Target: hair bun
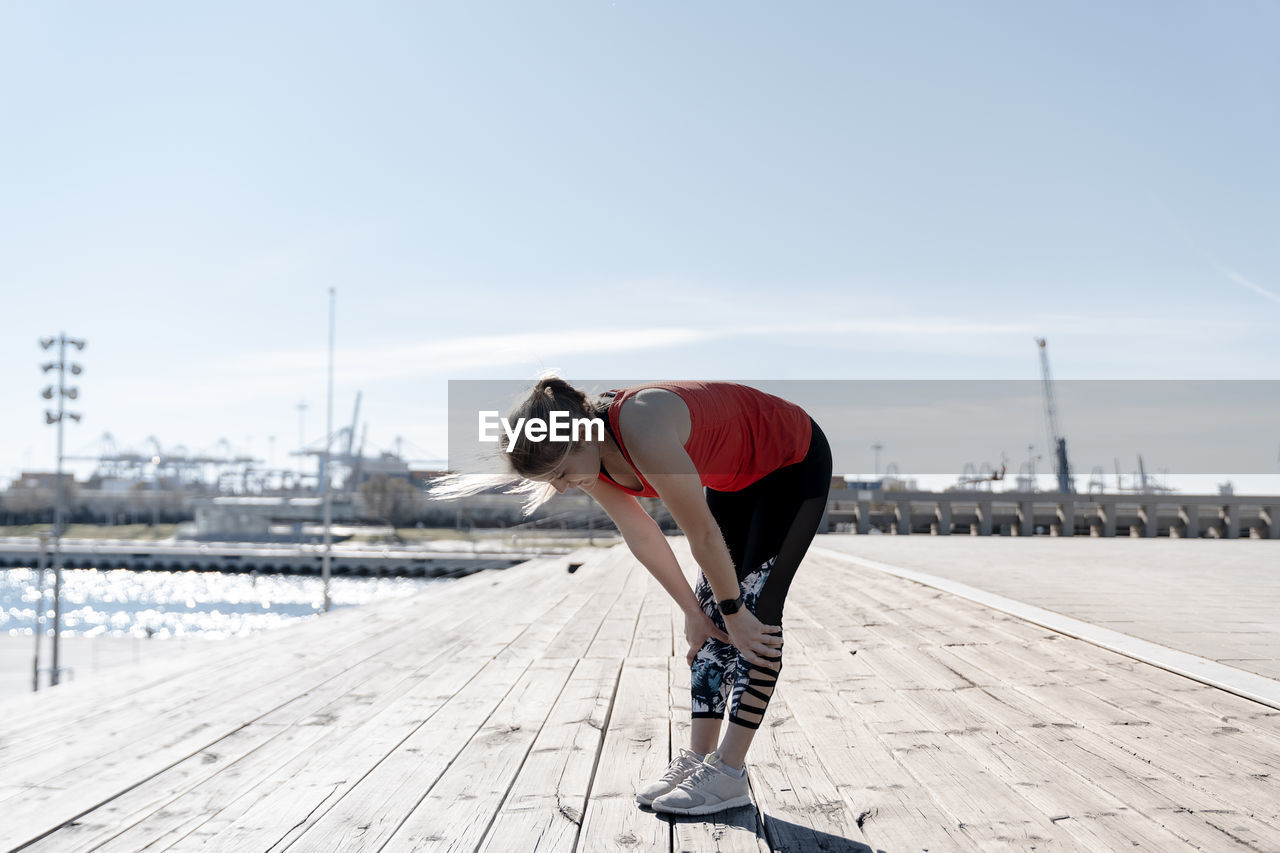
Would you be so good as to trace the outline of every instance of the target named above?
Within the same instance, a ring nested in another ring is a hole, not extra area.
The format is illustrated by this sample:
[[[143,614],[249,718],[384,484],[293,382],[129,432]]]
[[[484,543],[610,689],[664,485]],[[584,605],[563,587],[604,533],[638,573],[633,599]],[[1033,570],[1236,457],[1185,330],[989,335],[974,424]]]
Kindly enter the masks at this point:
[[[553,374],[548,374],[540,378],[534,388],[534,395],[549,394],[553,399],[562,397],[566,397],[575,402],[585,402],[585,394],[562,378]]]

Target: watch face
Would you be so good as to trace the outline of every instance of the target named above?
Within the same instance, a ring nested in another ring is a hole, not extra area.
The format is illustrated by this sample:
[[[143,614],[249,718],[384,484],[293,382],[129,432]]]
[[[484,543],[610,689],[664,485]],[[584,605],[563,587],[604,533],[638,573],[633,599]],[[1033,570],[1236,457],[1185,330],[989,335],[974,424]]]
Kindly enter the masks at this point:
[[[742,601],[741,597],[737,599],[725,600],[718,603],[721,613],[726,615],[736,613],[740,608]]]

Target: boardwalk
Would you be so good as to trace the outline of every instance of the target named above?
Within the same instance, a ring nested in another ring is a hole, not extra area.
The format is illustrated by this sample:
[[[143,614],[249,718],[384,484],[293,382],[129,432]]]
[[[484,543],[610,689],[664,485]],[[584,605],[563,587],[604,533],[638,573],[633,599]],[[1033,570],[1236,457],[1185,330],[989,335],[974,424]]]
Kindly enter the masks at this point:
[[[1047,541],[1043,538],[914,537],[908,545],[896,536],[833,536],[821,538],[821,546],[960,582],[1280,681],[1280,542],[1249,540],[1100,539],[1080,537]]]
[[[474,576],[404,599],[340,611],[313,622],[234,642],[144,670],[76,684],[0,704],[0,851],[321,850],[647,851],[1280,850],[1280,712],[951,595],[817,552],[808,557],[787,604],[787,654],[782,681],[749,760],[756,804],[709,820],[668,820],[636,806],[631,795],[687,738],[687,678],[679,619],[657,584],[620,548],[577,552],[583,567],[569,574],[564,557]],[[688,567],[683,541],[672,540]]]

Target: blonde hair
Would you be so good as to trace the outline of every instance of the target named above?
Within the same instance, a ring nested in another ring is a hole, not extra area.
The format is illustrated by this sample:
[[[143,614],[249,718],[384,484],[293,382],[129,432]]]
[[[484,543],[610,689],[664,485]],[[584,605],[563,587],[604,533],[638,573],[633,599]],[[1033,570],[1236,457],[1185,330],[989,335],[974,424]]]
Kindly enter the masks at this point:
[[[484,475],[453,474],[437,479],[428,489],[430,498],[446,500],[474,494],[519,479],[503,493],[524,495],[525,499],[522,505],[523,514],[528,516],[557,493],[551,483],[532,479],[552,474],[571,453],[583,446],[583,440],[568,442],[532,441],[521,432],[505,455],[510,474]],[[515,404],[508,413],[507,420],[514,423],[519,419],[539,419],[549,423],[552,412],[566,412],[571,420],[605,416],[608,401],[598,396],[589,397],[552,371],[542,374],[526,396]]]

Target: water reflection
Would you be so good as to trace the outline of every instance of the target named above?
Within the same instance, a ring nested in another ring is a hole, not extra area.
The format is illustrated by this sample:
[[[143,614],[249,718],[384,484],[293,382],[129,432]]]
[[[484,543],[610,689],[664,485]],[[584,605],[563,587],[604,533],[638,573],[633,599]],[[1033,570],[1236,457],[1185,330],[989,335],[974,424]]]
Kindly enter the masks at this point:
[[[69,569],[63,571],[62,632],[67,636],[164,637],[198,636],[212,638],[242,636],[315,616],[323,601],[323,583],[319,577],[230,574],[191,571],[153,572],[126,570]],[[0,634],[31,636],[39,597],[35,570],[17,568],[0,570]],[[378,599],[412,594],[440,580],[416,578],[363,578],[339,577],[330,579],[330,595],[332,607],[356,605]],[[46,572],[46,629],[51,630],[53,572]]]

